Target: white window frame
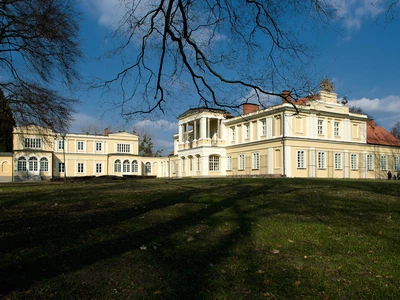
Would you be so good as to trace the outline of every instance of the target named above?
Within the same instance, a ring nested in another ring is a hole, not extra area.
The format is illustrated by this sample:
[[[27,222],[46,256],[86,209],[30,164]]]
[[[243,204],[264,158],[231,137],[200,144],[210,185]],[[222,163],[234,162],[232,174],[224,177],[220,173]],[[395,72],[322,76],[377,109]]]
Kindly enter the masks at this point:
[[[393,159],[393,167],[394,171],[398,172],[399,170],[400,172],[400,157],[398,156],[394,156]]]
[[[227,170],[232,170],[232,156],[227,156]]]
[[[65,171],[65,163],[63,162],[59,162],[58,165],[58,172],[60,173],[64,173]]]
[[[145,170],[146,174],[151,174],[152,170],[152,167],[150,162],[146,162],[145,165]]]
[[[138,162],[137,160],[133,160],[132,163],[132,171],[133,173],[137,173],[138,171]]]
[[[318,169],[322,170],[326,169],[326,152],[324,151],[318,151],[317,155],[317,159]]]
[[[122,169],[122,165],[121,160],[118,159],[114,161],[114,173],[121,173]]]
[[[24,157],[19,157],[17,163],[17,171],[20,172],[26,172],[27,170],[27,159]]]
[[[267,134],[267,123],[266,119],[263,119],[261,122],[262,132],[262,136],[266,136]]]
[[[130,169],[131,163],[130,164],[129,160],[124,160],[122,163],[122,172],[125,173],[130,173]]]
[[[250,123],[246,123],[245,126],[245,139],[250,139]]]
[[[101,152],[102,150],[102,144],[104,143],[100,142],[95,142],[95,149],[97,152]]]
[[[358,155],[355,153],[351,153],[350,156],[350,162],[351,170],[358,170]]]
[[[58,140],[57,142],[57,146],[58,150],[64,150],[65,148],[65,140]]]
[[[324,125],[324,121],[322,120],[318,120],[318,125],[317,129],[318,131],[318,135],[323,135],[324,133],[324,127],[323,129]]]
[[[336,121],[334,123],[334,135],[335,137],[339,137],[340,135],[340,122]]]
[[[40,138],[25,138],[24,141],[24,148],[37,149],[41,149],[41,145],[42,143]]]
[[[102,173],[102,163],[96,163],[96,172],[97,174]]]
[[[367,154],[367,158],[366,156],[367,162],[367,170],[370,171],[374,170],[374,164],[373,155],[371,154]]]
[[[385,155],[381,155],[380,158],[381,166],[381,170],[386,171],[387,169],[387,156]]]
[[[33,156],[28,159],[28,170],[32,172],[37,172],[38,170],[38,159],[34,156]]]
[[[335,153],[334,154],[334,166],[335,170],[342,170],[342,154],[341,152],[337,152]]]
[[[118,143],[116,146],[116,152],[119,153],[130,153],[130,144],[126,144]]]
[[[260,169],[260,153],[258,152],[253,152],[252,155],[252,168],[253,170],[257,170]]]
[[[78,163],[77,164],[77,173],[84,173],[84,163],[80,162]]]
[[[239,154],[238,157],[238,170],[245,170],[245,154]]]
[[[40,166],[40,171],[43,172],[48,172],[49,170],[49,162],[47,158],[46,157],[42,157],[39,162]]]
[[[84,141],[77,141],[77,150],[80,151],[84,151]]]
[[[297,150],[297,168],[300,169],[305,169],[306,167],[306,161],[305,154],[305,150]]]
[[[234,142],[236,141],[236,129],[235,127],[231,127],[231,141]]]
[[[210,155],[209,158],[209,171],[213,172],[214,171],[219,171],[220,161],[220,157],[217,155]]]

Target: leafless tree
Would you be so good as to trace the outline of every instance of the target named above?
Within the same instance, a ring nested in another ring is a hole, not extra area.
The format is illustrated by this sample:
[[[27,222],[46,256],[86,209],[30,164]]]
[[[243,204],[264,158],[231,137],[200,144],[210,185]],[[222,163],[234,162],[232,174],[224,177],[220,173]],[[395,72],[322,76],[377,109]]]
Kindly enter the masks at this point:
[[[3,91],[11,109],[14,119],[18,125],[33,124],[48,127],[60,132],[65,130],[70,120],[75,100],[65,96],[66,88],[73,87],[79,77],[76,71],[76,65],[82,56],[77,41],[79,30],[78,22],[79,15],[75,9],[73,0],[2,0],[0,4],[0,68],[1,72],[0,87]]]
[[[198,99],[198,106],[236,107],[245,102],[258,100],[259,104],[264,104],[265,97],[282,96],[281,91],[290,88],[292,97],[307,94],[311,88],[318,86],[303,69],[314,53],[314,47],[301,39],[304,32],[315,26],[329,26],[329,21],[335,17],[335,8],[326,0],[206,0],[202,1],[182,0],[120,0],[126,12],[112,36],[114,43],[118,46],[112,54],[119,54],[125,67],[114,77],[96,85],[115,91],[118,87],[122,93],[120,99],[113,104],[121,109],[123,115],[128,117],[135,113],[149,113],[158,109],[164,111],[174,105],[180,106],[189,97]],[[236,101],[243,98],[241,104]]]
[[[400,140],[400,121],[396,122],[392,127],[391,126],[390,133],[393,135],[398,139]]]

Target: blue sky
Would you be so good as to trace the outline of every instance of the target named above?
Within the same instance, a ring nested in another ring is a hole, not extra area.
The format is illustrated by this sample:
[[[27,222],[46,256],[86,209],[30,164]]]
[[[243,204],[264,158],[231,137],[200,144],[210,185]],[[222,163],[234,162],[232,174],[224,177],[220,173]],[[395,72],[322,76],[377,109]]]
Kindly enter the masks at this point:
[[[389,130],[400,118],[400,41],[399,37],[400,20],[386,22],[385,13],[385,5],[388,1],[354,0],[328,0],[340,4],[339,19],[332,23],[333,30],[306,31],[301,38],[314,46],[319,55],[312,61],[310,68],[318,80],[326,76],[334,83],[336,93],[341,97],[346,96],[350,105],[361,107],[367,113],[373,116],[378,124]],[[162,154],[168,154],[173,148],[172,137],[178,130],[176,117],[195,104],[180,98],[178,104],[166,114],[157,113],[144,118],[139,116],[126,123],[120,116],[119,110],[109,110],[111,102],[120,96],[116,93],[103,93],[98,89],[78,88],[75,96],[82,102],[76,108],[75,121],[70,128],[71,132],[81,132],[90,129],[101,131],[107,127],[116,130],[136,131],[140,134],[151,133],[155,148],[164,150]],[[109,36],[121,16],[121,8],[117,6],[120,0],[80,0],[79,8],[82,12],[81,33],[81,42],[86,60],[79,66],[85,82],[90,82],[92,77],[110,78],[120,70],[120,62],[119,58],[107,59],[100,59],[113,44]]]

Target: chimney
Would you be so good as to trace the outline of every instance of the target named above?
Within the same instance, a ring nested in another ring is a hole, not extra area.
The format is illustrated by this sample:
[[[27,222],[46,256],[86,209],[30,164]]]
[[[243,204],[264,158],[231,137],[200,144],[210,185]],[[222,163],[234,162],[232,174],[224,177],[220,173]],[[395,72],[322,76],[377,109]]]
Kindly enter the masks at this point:
[[[254,112],[255,112],[259,110],[259,105],[250,103],[245,103],[242,105],[243,115],[244,115]]]
[[[104,131],[104,135],[107,136],[109,135],[109,130],[107,127]]]
[[[291,95],[291,92],[286,90],[283,90],[281,94],[282,104],[286,103],[290,103],[294,100],[293,99]]]
[[[373,128],[375,128],[374,119],[368,119],[367,121],[368,125],[369,125]]]

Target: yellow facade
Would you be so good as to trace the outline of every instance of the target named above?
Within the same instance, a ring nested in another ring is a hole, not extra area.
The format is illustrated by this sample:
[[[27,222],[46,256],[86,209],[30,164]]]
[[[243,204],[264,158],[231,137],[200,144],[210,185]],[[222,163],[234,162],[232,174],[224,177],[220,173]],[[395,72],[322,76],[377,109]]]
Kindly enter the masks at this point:
[[[349,113],[349,106],[337,102],[336,94],[322,90],[316,98],[295,106],[291,103],[285,103],[260,110],[254,105],[250,105],[251,111],[245,105],[243,115],[234,117],[224,110],[203,108],[191,109],[182,114],[178,119],[179,124],[178,132],[174,137],[174,154],[166,157],[141,157],[138,150],[139,138],[136,134],[125,132],[109,133],[107,129],[102,135],[80,134],[67,133],[63,135],[46,128],[32,126],[18,127],[14,129],[13,154],[0,154],[0,181],[38,180],[90,176],[146,176],[171,177],[268,176],[339,178],[353,178],[384,179],[390,169],[394,173],[400,172],[400,140],[393,145],[378,143],[368,143],[368,120],[366,115]]]

